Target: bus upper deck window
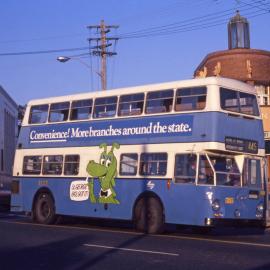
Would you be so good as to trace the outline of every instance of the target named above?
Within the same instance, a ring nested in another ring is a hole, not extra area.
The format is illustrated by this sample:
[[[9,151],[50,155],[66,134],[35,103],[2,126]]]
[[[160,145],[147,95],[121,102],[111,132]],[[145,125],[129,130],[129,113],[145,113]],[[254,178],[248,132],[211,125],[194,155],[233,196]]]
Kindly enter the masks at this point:
[[[91,115],[92,111],[92,101],[91,99],[88,99],[84,100],[72,101],[71,109],[70,120],[78,120],[89,119]]]
[[[138,93],[140,94],[124,95],[120,96],[119,107],[118,112],[118,116],[141,115],[143,111],[144,99],[144,93]]]
[[[224,88],[220,88],[220,100],[221,108],[229,111],[236,112],[249,115],[259,116],[259,112],[257,99],[255,95]]]
[[[240,112],[239,104],[238,93],[237,91],[223,88],[220,88],[220,101],[221,107],[222,109],[234,112]]]
[[[57,103],[51,104],[50,108],[49,121],[50,122],[58,122],[65,121],[68,119],[69,109],[70,103],[68,102],[64,102],[60,103]]]
[[[250,94],[241,92],[239,92],[240,104],[240,112],[244,114],[259,116],[259,112],[257,99],[255,95]]]
[[[48,113],[48,105],[46,104],[42,105],[40,105],[32,106],[30,110],[29,124],[45,123],[47,121]]]
[[[153,92],[149,92],[147,95],[146,104],[145,113],[149,114],[154,113],[160,113],[169,112],[172,110],[173,98],[173,90],[171,89],[169,90],[157,91]]]
[[[176,93],[176,97],[175,110],[178,111],[202,110],[204,109],[206,105],[206,101],[207,89],[206,87],[193,87],[191,88],[186,88],[178,89]]]
[[[112,96],[114,97],[97,98],[95,101],[93,117],[96,118],[114,117],[116,113],[117,101],[117,96]]]

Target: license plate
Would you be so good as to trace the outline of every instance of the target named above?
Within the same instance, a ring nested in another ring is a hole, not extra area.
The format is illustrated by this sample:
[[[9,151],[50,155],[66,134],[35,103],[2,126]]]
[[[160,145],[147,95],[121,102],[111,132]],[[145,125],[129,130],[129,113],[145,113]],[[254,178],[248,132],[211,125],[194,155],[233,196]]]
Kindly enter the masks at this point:
[[[225,204],[233,204],[234,202],[234,198],[232,197],[226,197],[225,200]]]

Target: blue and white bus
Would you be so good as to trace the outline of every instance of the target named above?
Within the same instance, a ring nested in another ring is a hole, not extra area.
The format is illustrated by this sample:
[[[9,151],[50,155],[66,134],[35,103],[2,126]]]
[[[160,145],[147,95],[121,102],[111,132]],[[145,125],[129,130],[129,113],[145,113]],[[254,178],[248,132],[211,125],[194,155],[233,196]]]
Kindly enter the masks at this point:
[[[12,210],[29,212],[36,222],[46,224],[54,223],[57,217],[62,215],[129,220],[133,220],[137,229],[151,233],[161,232],[165,223],[201,226],[213,226],[219,223],[244,220],[261,222],[265,217],[265,204],[264,134],[256,94],[252,86],[230,79],[210,77],[205,78],[149,85],[36,100],[28,103],[19,138],[15,157],[12,202]]]

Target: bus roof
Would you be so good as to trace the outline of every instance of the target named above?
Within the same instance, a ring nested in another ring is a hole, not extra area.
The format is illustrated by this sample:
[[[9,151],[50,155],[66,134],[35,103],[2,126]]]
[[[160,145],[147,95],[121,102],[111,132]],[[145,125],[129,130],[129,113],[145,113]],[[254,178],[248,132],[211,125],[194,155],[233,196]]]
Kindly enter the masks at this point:
[[[131,93],[138,93],[147,91],[151,91],[184,87],[190,87],[208,85],[217,85],[230,88],[231,89],[236,89],[245,92],[256,94],[256,91],[253,86],[247,84],[237,80],[219,77],[208,77],[206,78],[198,78],[187,80],[176,81],[144,85],[128,87],[102,91],[88,92],[62,96],[52,97],[32,100],[28,102],[28,105],[34,105],[48,103],[57,102],[61,102],[66,100],[70,101],[74,100],[91,98],[95,97],[103,97],[115,95],[119,95]]]

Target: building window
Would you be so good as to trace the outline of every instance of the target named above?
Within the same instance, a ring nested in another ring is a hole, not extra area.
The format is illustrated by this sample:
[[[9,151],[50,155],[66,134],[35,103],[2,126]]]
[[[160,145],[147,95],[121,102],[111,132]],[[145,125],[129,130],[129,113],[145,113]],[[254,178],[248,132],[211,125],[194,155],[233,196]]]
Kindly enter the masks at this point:
[[[197,156],[194,154],[177,154],[175,158],[175,169],[174,174],[175,182],[178,183],[195,183],[197,166]]]
[[[29,120],[29,124],[45,123],[47,121],[48,113],[48,107],[49,107],[46,103],[45,105],[41,105],[31,106]]]
[[[116,113],[117,103],[117,96],[112,96],[114,97],[97,98],[95,101],[95,103],[93,117],[96,118],[114,117]]]
[[[67,155],[65,156],[64,169],[64,175],[78,175],[79,171],[79,167],[80,157],[79,155]]]
[[[68,102],[64,102],[60,103],[57,103],[51,104],[50,108],[49,121],[50,122],[58,122],[65,121],[68,119],[69,109],[70,103]]]
[[[160,113],[169,112],[172,110],[173,98],[174,91],[172,89],[170,90],[165,90],[161,91],[149,92],[147,95],[145,113],[147,114]]]
[[[126,95],[120,96],[119,107],[118,112],[118,116],[123,116],[138,115],[142,114],[143,110],[144,100],[144,96],[143,92],[138,94]]]
[[[206,87],[194,87],[192,88],[188,88],[178,89],[176,93],[176,98],[175,111],[179,111],[203,110],[205,108],[206,104],[206,99],[207,91]]]
[[[71,107],[70,121],[71,120],[81,120],[88,119],[91,117],[92,109],[92,102],[94,102],[90,99],[86,99],[86,100],[73,101]]]
[[[60,175],[62,174],[63,160],[63,156],[61,155],[51,155],[49,156],[44,156],[43,161],[43,169],[42,173],[45,175]]]
[[[128,176],[129,175],[136,175],[137,173],[138,154],[134,153],[130,153],[132,154],[122,154],[120,160],[120,175]]]
[[[25,156],[23,160],[23,174],[32,175],[39,175],[41,173],[42,157],[40,156]]]
[[[167,169],[167,153],[143,153],[141,154],[140,163],[140,175],[147,176],[162,176],[166,175]]]

